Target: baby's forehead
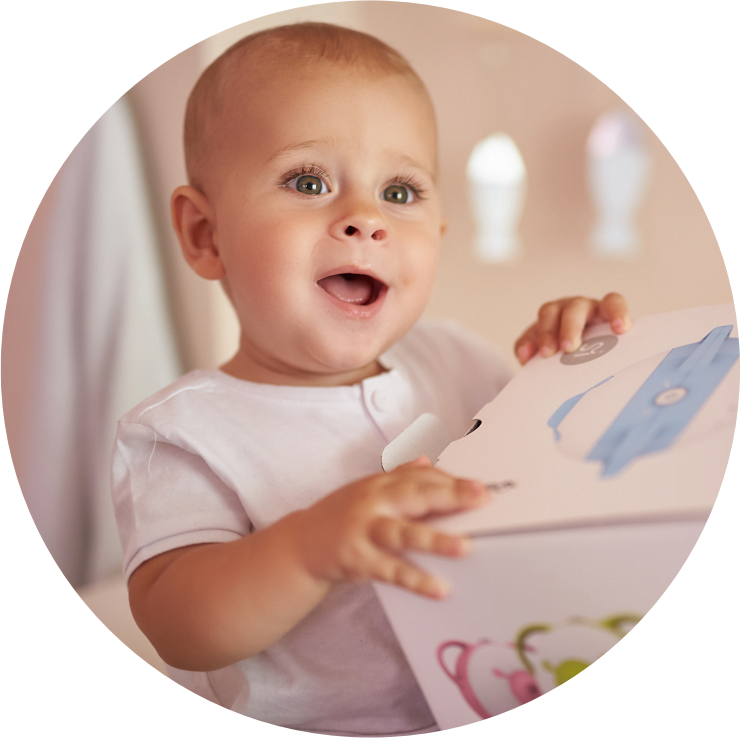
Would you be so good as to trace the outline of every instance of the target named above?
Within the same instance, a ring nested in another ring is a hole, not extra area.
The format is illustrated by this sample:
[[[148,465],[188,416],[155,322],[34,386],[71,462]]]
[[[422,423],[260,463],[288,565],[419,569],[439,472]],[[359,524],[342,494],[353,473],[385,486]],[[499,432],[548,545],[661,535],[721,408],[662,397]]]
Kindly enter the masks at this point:
[[[400,81],[408,85],[413,94],[409,94],[409,105],[415,107],[429,100],[426,90],[415,76],[388,69],[380,70],[341,60],[308,59],[298,53],[282,55],[267,54],[244,58],[241,64],[230,65],[224,69],[223,78],[220,85],[224,99],[214,112],[228,111],[227,100],[248,102],[251,97],[270,95],[279,97],[296,91],[297,87],[310,89],[319,80],[324,88],[334,85],[339,90],[349,83],[355,86],[391,87],[398,85]]]
[[[414,79],[394,71],[379,74],[360,67],[337,62],[328,62],[284,57],[253,66],[247,64],[227,71],[222,83],[221,99],[214,100],[203,112],[206,116],[210,116],[214,135],[227,136],[232,132],[248,127],[255,118],[294,116],[301,115],[301,105],[319,98],[335,100],[344,100],[349,87],[354,93],[366,89],[385,98],[387,107],[397,107],[400,115],[409,113],[429,120],[434,129],[435,125],[434,111],[425,90],[418,85]],[[402,96],[392,94],[401,87],[409,89]],[[273,103],[283,101],[283,105]]]
[[[211,162],[219,159],[226,142],[249,126],[252,117],[299,115],[291,98],[305,96],[318,84],[331,95],[334,86],[339,96],[349,83],[356,90],[366,85],[378,88],[406,85],[410,89],[397,104],[428,120],[436,143],[436,127],[434,109],[424,85],[410,67],[393,66],[375,53],[365,54],[360,50],[351,57],[320,57],[297,46],[280,47],[268,39],[263,43],[257,41],[222,59],[205,79],[200,79],[192,94],[186,119],[185,141],[186,161],[192,183],[202,178],[197,171],[205,176]],[[285,106],[274,106],[274,100],[285,100]]]

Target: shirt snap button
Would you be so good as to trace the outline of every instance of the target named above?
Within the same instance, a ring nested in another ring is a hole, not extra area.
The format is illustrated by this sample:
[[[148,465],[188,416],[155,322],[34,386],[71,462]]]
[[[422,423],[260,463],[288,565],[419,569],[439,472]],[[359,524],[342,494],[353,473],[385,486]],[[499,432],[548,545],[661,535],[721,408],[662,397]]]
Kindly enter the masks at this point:
[[[371,400],[373,405],[377,411],[382,412],[388,411],[391,407],[391,399],[385,391],[381,390],[376,390],[372,393]]]

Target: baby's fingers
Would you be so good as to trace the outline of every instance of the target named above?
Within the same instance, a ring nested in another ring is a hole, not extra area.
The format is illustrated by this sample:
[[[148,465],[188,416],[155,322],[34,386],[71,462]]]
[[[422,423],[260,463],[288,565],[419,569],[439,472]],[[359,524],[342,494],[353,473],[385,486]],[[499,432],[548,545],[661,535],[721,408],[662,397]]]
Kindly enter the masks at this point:
[[[539,310],[536,331],[537,335],[536,340],[538,351],[542,357],[547,358],[551,356],[559,350],[559,344],[558,337],[560,329],[562,306],[565,301],[562,300],[543,304]]]
[[[621,334],[629,330],[632,324],[629,315],[627,301],[623,296],[617,293],[609,293],[599,302],[599,315],[602,320],[609,323],[614,333]]]
[[[374,580],[398,586],[415,593],[434,599],[442,599],[448,594],[448,585],[443,581],[412,566],[404,561],[384,552],[379,552],[369,573]]]
[[[387,517],[382,517],[375,521],[370,531],[371,540],[377,546],[393,553],[400,553],[404,551],[415,551],[453,557],[464,556],[470,549],[470,542],[466,539],[446,534],[438,531],[426,524]]]
[[[537,328],[538,324],[534,323],[518,338],[514,346],[514,350],[520,364],[523,365],[529,361],[538,352],[537,343]]]
[[[446,514],[486,504],[490,499],[490,495],[483,484],[474,480],[456,479],[434,468],[407,470],[402,474],[387,480],[385,495],[386,514],[392,517],[400,517],[410,519],[417,519],[436,514]]]
[[[561,350],[566,353],[573,351],[581,345],[583,332],[585,327],[597,313],[598,305],[596,300],[584,297],[574,297],[567,301],[564,305],[561,317],[559,342]]]

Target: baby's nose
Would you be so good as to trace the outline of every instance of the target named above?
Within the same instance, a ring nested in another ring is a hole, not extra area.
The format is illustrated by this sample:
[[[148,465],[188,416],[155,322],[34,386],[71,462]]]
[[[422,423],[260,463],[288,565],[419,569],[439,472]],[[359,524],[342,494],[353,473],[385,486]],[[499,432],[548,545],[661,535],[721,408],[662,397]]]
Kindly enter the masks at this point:
[[[385,230],[381,229],[377,229],[372,231],[370,235],[371,239],[376,241],[383,240],[386,236]],[[361,230],[355,226],[351,225],[347,225],[343,233],[347,236],[354,236],[357,234],[363,235]]]
[[[333,235],[340,240],[345,241],[350,240],[354,242],[369,240],[378,242],[386,240],[388,236],[388,229],[379,210],[373,203],[357,200],[349,204],[332,228]]]

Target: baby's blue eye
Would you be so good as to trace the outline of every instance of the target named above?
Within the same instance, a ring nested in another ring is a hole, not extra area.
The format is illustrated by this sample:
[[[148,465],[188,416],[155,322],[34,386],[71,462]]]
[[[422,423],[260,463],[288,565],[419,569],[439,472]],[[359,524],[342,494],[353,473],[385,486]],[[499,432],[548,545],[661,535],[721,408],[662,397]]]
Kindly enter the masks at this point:
[[[325,184],[319,177],[312,175],[302,175],[295,180],[295,189],[302,194],[315,195],[327,193],[328,191]]]
[[[393,184],[383,190],[383,199],[386,201],[397,204],[404,204],[413,200],[413,196],[411,190],[406,186],[398,184]]]

